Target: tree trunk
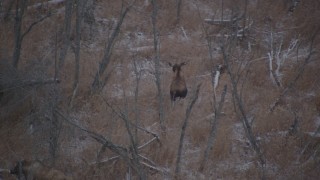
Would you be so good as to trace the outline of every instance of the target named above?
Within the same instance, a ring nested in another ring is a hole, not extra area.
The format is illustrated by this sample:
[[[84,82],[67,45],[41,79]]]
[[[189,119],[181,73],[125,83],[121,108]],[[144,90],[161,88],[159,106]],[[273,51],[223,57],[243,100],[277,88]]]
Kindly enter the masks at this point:
[[[232,89],[233,100],[235,108],[235,110],[239,118],[241,119],[242,123],[246,136],[248,139],[252,148],[255,152],[256,153],[259,164],[261,167],[261,179],[265,179],[265,168],[266,160],[255,137],[253,133],[252,127],[247,116],[246,112],[244,108],[244,104],[242,100],[241,93],[238,92],[238,82],[239,77],[236,77],[236,75],[232,73],[230,65],[230,56],[229,56],[231,49],[230,51],[230,46],[232,46],[232,42],[229,42],[229,46],[227,50],[226,50],[224,46],[221,47],[222,51],[223,59],[226,66],[226,69],[231,81]]]
[[[154,57],[155,65],[155,73],[156,83],[158,94],[158,100],[159,106],[158,104],[159,112],[159,117],[161,129],[164,131],[165,129],[164,121],[165,113],[164,115],[163,100],[163,96],[161,88],[161,81],[160,66],[159,43],[159,33],[157,27],[157,13],[158,11],[157,0],[152,0],[153,9],[152,16],[152,22],[154,41],[154,45],[155,59]]]
[[[226,93],[227,91],[227,85],[225,85],[221,96],[221,100],[220,100],[218,108],[216,108],[216,102],[215,105],[215,114],[213,118],[213,123],[212,123],[209,137],[208,141],[207,146],[204,153],[199,170],[202,171],[205,167],[206,163],[208,159],[209,154],[213,146],[214,142],[214,140],[218,123],[218,121],[220,117],[224,102]]]
[[[27,2],[29,1],[25,0],[17,0],[16,5],[16,11],[14,28],[15,38],[15,42],[13,56],[13,66],[18,69],[18,65],[20,57],[22,41],[22,35],[21,31],[22,21],[23,15],[28,3]]]
[[[69,106],[72,108],[74,99],[77,94],[78,90],[79,83],[80,59],[80,52],[81,34],[81,30],[83,18],[84,11],[86,4],[87,1],[83,0],[77,0],[76,15],[76,24],[75,51],[75,70],[73,86],[73,93],[70,102]]]
[[[122,7],[120,18],[118,22],[114,31],[113,31],[106,47],[105,50],[104,56],[100,63],[98,70],[96,73],[94,80],[92,84],[92,91],[95,92],[96,92],[102,89],[105,84],[101,80],[104,72],[108,66],[110,61],[110,59],[112,52],[113,46],[117,36],[119,35],[121,26],[125,17],[126,17],[127,12],[130,10],[130,5],[123,10],[123,8]]]
[[[185,134],[186,129],[188,124],[189,117],[191,113],[192,108],[194,104],[198,98],[198,96],[200,88],[200,83],[197,87],[196,91],[193,96],[189,105],[186,110],[186,116],[183,123],[181,132],[179,144],[177,156],[176,165],[175,174],[176,176],[179,175],[180,171],[180,165],[181,157],[183,146],[183,142]]]
[[[179,24],[180,20],[181,12],[181,8],[182,0],[176,0],[177,11],[176,20],[177,24]]]
[[[60,72],[62,67],[63,67],[66,55],[70,46],[70,42],[71,26],[71,22],[73,10],[73,0],[66,0],[65,5],[65,19],[64,21],[65,23],[63,39],[63,46],[61,50],[58,63],[58,67],[57,78],[60,78]]]

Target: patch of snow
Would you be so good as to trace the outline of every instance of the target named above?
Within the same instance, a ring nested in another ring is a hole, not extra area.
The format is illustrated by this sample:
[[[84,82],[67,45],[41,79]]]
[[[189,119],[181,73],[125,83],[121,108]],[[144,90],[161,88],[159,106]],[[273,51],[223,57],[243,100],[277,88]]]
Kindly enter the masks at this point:
[[[145,51],[149,50],[153,48],[153,46],[141,46],[139,47],[133,47],[129,49],[129,51],[136,52]]]
[[[242,123],[240,122],[235,124],[234,123],[233,130],[233,135],[234,139],[238,140],[239,141],[244,142],[246,138],[245,139],[245,135]]]
[[[246,163],[238,164],[235,166],[235,170],[236,168],[237,170],[243,172],[241,171],[246,171],[250,169],[250,167],[251,169],[253,165],[254,167],[254,162],[244,162]]]
[[[311,137],[320,138],[320,133],[315,134],[315,132],[304,132],[307,134],[311,136]]]
[[[121,89],[121,85],[119,84],[113,84],[111,88],[112,88],[112,92],[111,90],[112,94],[111,97],[118,98],[122,98],[124,93],[122,87]]]
[[[148,59],[141,59],[136,61],[136,65],[137,71],[141,73],[141,78],[144,79],[149,78],[155,76],[153,75],[154,69],[154,62]],[[133,63],[129,63],[128,66],[129,69],[131,73],[130,72],[130,77],[136,78],[135,77],[136,75],[134,69],[135,68]]]

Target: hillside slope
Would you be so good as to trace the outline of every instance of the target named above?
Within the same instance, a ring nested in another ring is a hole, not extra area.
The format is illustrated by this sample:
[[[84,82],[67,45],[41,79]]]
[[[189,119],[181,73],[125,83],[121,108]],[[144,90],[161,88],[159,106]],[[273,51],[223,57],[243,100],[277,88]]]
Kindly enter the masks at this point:
[[[0,168],[12,168],[16,161],[24,159],[41,161],[45,165],[60,170],[74,179],[228,179],[317,179],[320,174],[320,63],[319,59],[320,39],[320,1],[303,1],[219,0],[153,1],[144,0],[128,1],[94,0],[82,1],[54,0],[33,0],[23,5],[24,0],[18,3],[9,1],[1,3],[0,10]],[[185,63],[181,71],[187,84],[188,94],[186,98],[177,100],[173,106],[170,97],[170,84],[174,74],[168,63]],[[218,65],[222,66],[218,84],[217,75]],[[2,175],[9,179],[15,179],[9,175]],[[199,96],[195,96],[199,84]],[[13,62],[18,56],[17,65]],[[190,103],[196,100],[191,108]]]

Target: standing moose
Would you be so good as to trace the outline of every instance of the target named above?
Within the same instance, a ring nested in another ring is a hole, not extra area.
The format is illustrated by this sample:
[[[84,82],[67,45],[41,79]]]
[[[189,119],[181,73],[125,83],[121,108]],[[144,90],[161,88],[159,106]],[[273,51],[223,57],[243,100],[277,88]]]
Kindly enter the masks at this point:
[[[186,64],[185,62],[178,64],[176,64],[172,65],[169,61],[170,68],[171,66],[174,73],[175,73],[172,80],[170,88],[171,103],[172,102],[173,104],[177,97],[181,98],[185,98],[187,94],[188,90],[187,89],[186,83],[184,78],[182,74],[181,76],[181,67]]]

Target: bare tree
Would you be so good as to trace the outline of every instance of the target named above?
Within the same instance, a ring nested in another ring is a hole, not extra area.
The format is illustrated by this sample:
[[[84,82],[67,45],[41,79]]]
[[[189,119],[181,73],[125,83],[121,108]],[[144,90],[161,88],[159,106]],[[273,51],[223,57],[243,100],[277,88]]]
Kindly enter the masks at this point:
[[[180,21],[181,13],[181,10],[182,0],[176,0],[176,6],[177,10],[176,19],[177,25]]]
[[[204,152],[203,157],[200,162],[199,171],[203,171],[206,165],[208,158],[210,152],[214,144],[214,140],[218,123],[218,121],[220,118],[227,90],[227,85],[224,86],[224,89],[221,95],[221,99],[219,103],[217,103],[216,90],[220,76],[221,72],[221,68],[218,67],[222,65],[216,65],[216,63],[213,54],[213,48],[214,42],[212,36],[209,35],[207,28],[206,28],[204,23],[202,23],[202,29],[204,34],[205,34],[209,56],[210,61],[214,67],[217,67],[217,69],[212,71],[211,74],[212,79],[211,83],[214,90],[213,96],[214,106],[214,115],[211,121],[211,128],[208,140],[207,146]],[[198,16],[202,19],[198,5],[196,4],[198,12]],[[221,18],[223,18],[223,1],[221,1],[222,5],[222,13]]]
[[[110,162],[116,159],[120,158],[124,160],[129,167],[127,175],[130,180],[131,176],[131,168],[139,175],[139,179],[146,179],[146,173],[144,167],[145,167],[162,172],[166,172],[161,168],[157,167],[157,165],[151,160],[144,156],[139,153],[140,150],[156,141],[160,142],[158,135],[133,123],[129,118],[128,113],[128,103],[125,99],[124,109],[121,109],[111,105],[102,95],[101,97],[109,108],[121,119],[122,119],[125,125],[128,135],[130,144],[126,146],[120,145],[113,142],[106,137],[102,135],[88,129],[82,127],[76,123],[72,118],[67,116],[59,109],[55,109],[55,113],[64,120],[68,123],[77,128],[85,132],[96,141],[101,144],[101,147],[97,157],[97,161],[91,164],[96,164]],[[138,146],[138,142],[135,140],[133,132],[134,129],[137,129],[145,133],[154,136],[150,140]],[[101,155],[107,148],[117,155],[113,157],[105,159],[101,159]]]
[[[56,114],[55,112],[54,114],[54,109],[56,108],[57,104],[57,98],[54,98],[52,104],[52,109],[49,110],[49,114],[50,113],[48,117],[49,119],[49,125],[48,123],[49,129],[49,140],[48,138],[49,146],[49,151],[51,164],[54,165],[56,161],[56,159],[58,155],[59,143],[59,139],[61,131],[62,125],[61,121],[59,120]]]
[[[214,109],[214,114],[211,126],[210,134],[209,137],[206,149],[205,149],[204,153],[199,169],[201,171],[203,171],[207,162],[208,158],[208,156],[213,146],[214,142],[214,140],[218,123],[218,121],[221,115],[221,113],[223,106],[225,98],[225,97],[227,90],[227,84],[226,86],[225,84],[224,89],[221,95],[221,99],[217,107],[215,102]]]
[[[137,169],[134,163],[131,159],[128,151],[127,148],[124,147],[120,145],[114,143],[107,138],[100,134],[94,132],[90,130],[84,128],[78,125],[72,121],[70,117],[66,116],[63,112],[59,110],[55,110],[55,113],[65,120],[65,121],[74,126],[89,134],[90,136],[102,145],[101,148],[100,153],[104,151],[107,148],[111,150],[113,152],[117,154],[123,158],[128,164],[131,167],[137,171]]]
[[[238,91],[239,87],[239,80],[240,76],[239,74],[235,74],[232,72],[230,60],[232,55],[231,49],[235,46],[234,44],[235,42],[231,40],[235,38],[231,38],[231,39],[226,47],[224,46],[221,47],[222,51],[223,59],[226,66],[226,68],[228,75],[229,75],[232,87],[232,93],[235,110],[238,116],[241,120],[246,136],[248,139],[252,148],[255,152],[257,156],[261,171],[261,179],[265,179],[265,168],[266,162],[265,158],[255,137],[252,130],[252,126],[250,122],[249,121],[247,114],[245,110],[245,106],[242,97],[242,93]]]
[[[106,47],[104,51],[104,55],[100,63],[91,87],[94,93],[102,89],[104,86],[108,77],[105,77],[103,81],[102,78],[103,80],[103,75],[105,71],[109,64],[113,48],[116,38],[119,35],[122,23],[126,16],[132,5],[128,5],[127,7],[124,7],[125,5],[123,0],[119,19],[116,25],[115,29],[112,33]]]
[[[31,24],[29,26],[26,30],[27,31],[22,32],[22,24],[25,11],[27,8],[28,4],[28,0],[18,0],[16,4],[15,14],[14,33],[14,38],[15,38],[14,42],[13,61],[13,67],[18,68],[18,63],[19,63],[22,45],[23,40],[26,35],[31,31],[33,27],[47,18],[51,16],[51,12],[37,20]],[[12,5],[11,3],[10,6],[9,11]]]
[[[159,31],[157,27],[157,19],[158,9],[157,0],[152,0],[153,11],[152,14],[152,26],[153,30],[154,46],[155,58],[154,56],[155,66],[155,71],[156,83],[158,94],[158,102],[160,124],[162,130],[165,130],[164,120],[165,114],[163,106],[163,96],[161,87],[160,60],[160,51],[159,47],[160,43],[159,35]]]
[[[75,39],[75,70],[73,86],[73,92],[69,105],[72,109],[74,99],[78,91],[79,81],[80,62],[80,50],[81,34],[81,30],[84,13],[85,8],[86,4],[87,1],[81,0],[77,0],[76,13],[76,19],[75,32],[76,30]]]
[[[65,15],[64,24],[63,43],[62,48],[60,52],[57,69],[56,70],[56,75],[59,79],[60,77],[60,71],[64,64],[65,58],[69,49],[71,43],[70,39],[71,31],[71,24],[73,9],[73,0],[66,0],[65,5]]]
[[[314,42],[320,30],[320,27],[317,27],[317,28],[312,35],[310,39],[310,42],[307,56],[304,60],[298,71],[294,77],[290,82],[287,87],[283,90],[279,97],[275,100],[273,104],[271,104],[270,108],[270,112],[274,111],[274,109],[278,106],[280,102],[286,95],[295,85],[297,82],[301,77],[304,72],[307,65],[311,62],[311,58],[314,53]]]
[[[255,152],[257,156],[260,167],[261,173],[261,179],[265,179],[265,165],[266,161],[264,156],[256,139],[252,131],[252,126],[249,121],[248,116],[245,110],[245,107],[242,96],[242,90],[246,77],[240,85],[240,80],[242,77],[243,70],[242,67],[248,68],[248,63],[244,60],[239,60],[240,64],[236,67],[232,67],[231,58],[235,57],[233,53],[237,49],[238,39],[240,37],[244,37],[244,31],[249,27],[246,27],[246,21],[243,22],[243,27],[239,27],[239,21],[244,19],[247,17],[239,16],[237,13],[230,16],[230,20],[225,20],[223,12],[224,10],[224,3],[225,2],[221,1],[221,20],[216,21],[212,20],[206,21],[210,24],[215,25],[228,25],[224,28],[227,28],[226,34],[222,34],[223,39],[220,46],[223,59],[224,65],[230,78],[232,89],[232,94],[235,111],[238,116],[241,120],[245,131],[245,134],[249,141],[252,148]],[[213,140],[214,129],[212,127],[211,133],[206,151],[209,150],[210,144]],[[210,57],[212,58],[211,50],[212,48],[211,40],[208,36],[208,45]],[[245,5],[244,14],[246,14],[248,4],[245,0]],[[202,171],[205,165],[204,159],[200,167]],[[222,106],[223,98],[221,99],[218,110]]]
[[[129,138],[130,142],[130,151],[132,154],[132,158],[134,163],[136,167],[136,170],[141,180],[146,179],[146,175],[144,169],[143,169],[139,159],[138,144],[138,143],[136,140],[135,136],[132,131],[137,128],[134,128],[130,125],[134,123],[132,123],[129,118],[128,100],[125,94],[125,89],[123,92],[125,101],[124,108],[124,112],[121,113],[121,118],[124,122]]]
[[[21,36],[21,32],[22,20],[25,10],[27,7],[28,1],[26,0],[20,0],[22,1],[18,1],[17,0],[15,12],[16,10],[15,17],[14,31],[15,33],[15,45],[13,55],[13,65],[16,69],[18,67],[19,57],[20,59],[21,47],[23,38]]]
[[[186,115],[182,126],[181,133],[180,137],[178,150],[176,162],[175,174],[176,176],[179,175],[181,167],[180,166],[182,150],[183,150],[183,144],[185,133],[188,123],[189,117],[191,113],[193,106],[198,98],[198,96],[200,89],[201,84],[199,84],[196,89],[193,95],[190,100],[189,104],[186,110]]]
[[[139,126],[140,122],[140,112],[138,106],[139,89],[140,82],[141,78],[141,75],[142,71],[140,66],[139,68],[135,57],[133,57],[134,70],[136,79],[136,85],[134,95],[134,101],[135,103],[134,108],[135,118],[135,122],[136,126]],[[135,141],[138,142],[138,138],[137,131],[138,130],[136,127],[135,132]]]
[[[270,78],[273,82],[275,84],[280,88],[282,88],[282,76],[284,75],[281,71],[284,66],[286,61],[288,60],[295,49],[297,49],[298,42],[300,41],[299,38],[292,38],[290,43],[289,44],[286,48],[283,41],[284,37],[283,30],[279,32],[273,32],[275,31],[270,24],[269,31],[268,33],[267,31],[267,36],[268,44],[270,51],[266,54],[268,55],[269,67]],[[276,64],[276,68],[274,69],[272,64]]]

